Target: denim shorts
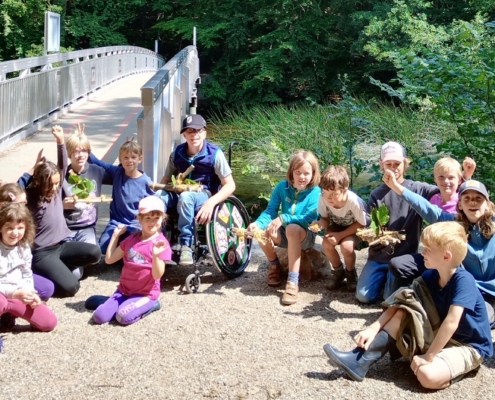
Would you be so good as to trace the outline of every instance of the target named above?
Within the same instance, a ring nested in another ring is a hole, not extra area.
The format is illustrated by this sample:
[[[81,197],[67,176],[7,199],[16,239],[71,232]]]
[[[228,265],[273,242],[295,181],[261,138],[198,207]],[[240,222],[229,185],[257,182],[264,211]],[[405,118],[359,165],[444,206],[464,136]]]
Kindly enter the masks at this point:
[[[316,235],[317,234],[309,230],[306,231],[306,236],[302,243],[301,244],[301,248],[302,250],[306,250],[313,247],[315,243]],[[279,233],[281,238],[280,242],[277,247],[283,248],[287,248],[288,246],[288,240],[286,234],[286,229],[283,225],[279,229]]]

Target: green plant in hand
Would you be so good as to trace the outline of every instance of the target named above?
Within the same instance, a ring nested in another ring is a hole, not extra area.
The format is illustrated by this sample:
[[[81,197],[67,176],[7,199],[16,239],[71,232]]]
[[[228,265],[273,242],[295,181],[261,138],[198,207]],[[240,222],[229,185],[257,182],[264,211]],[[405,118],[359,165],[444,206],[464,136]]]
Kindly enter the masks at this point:
[[[370,226],[374,231],[377,237],[384,233],[385,227],[388,222],[390,218],[388,209],[384,203],[379,207],[372,208],[371,217],[371,222]]]
[[[73,195],[79,197],[77,198],[83,199],[87,198],[94,189],[95,187],[92,181],[86,178],[81,177],[71,171],[69,175],[68,182],[73,185],[72,190]]]
[[[396,244],[405,239],[406,235],[400,232],[387,230],[386,226],[390,219],[389,210],[385,204],[381,204],[380,207],[373,207],[371,213],[371,223],[369,228],[358,229],[356,235],[365,241],[371,246],[378,244],[387,246]]]

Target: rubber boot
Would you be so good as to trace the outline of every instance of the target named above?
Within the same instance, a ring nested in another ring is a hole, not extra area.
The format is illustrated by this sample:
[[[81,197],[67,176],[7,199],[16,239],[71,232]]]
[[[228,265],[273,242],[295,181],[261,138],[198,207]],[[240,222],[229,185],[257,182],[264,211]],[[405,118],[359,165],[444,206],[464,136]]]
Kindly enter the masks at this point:
[[[386,331],[381,330],[376,336],[369,346],[368,350],[358,347],[351,351],[347,352],[340,352],[329,344],[324,345],[323,347],[326,354],[329,358],[332,365],[345,371],[349,377],[356,381],[361,381],[363,380],[372,364],[384,356],[388,352],[391,342],[390,337]]]

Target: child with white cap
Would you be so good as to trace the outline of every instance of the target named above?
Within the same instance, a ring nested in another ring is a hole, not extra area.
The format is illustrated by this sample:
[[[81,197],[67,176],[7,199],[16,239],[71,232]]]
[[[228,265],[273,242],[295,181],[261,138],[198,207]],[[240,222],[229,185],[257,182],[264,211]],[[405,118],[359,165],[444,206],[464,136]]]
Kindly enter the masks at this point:
[[[93,319],[96,324],[102,324],[110,321],[115,317],[118,322],[123,325],[132,324],[151,312],[159,308],[160,280],[165,271],[165,261],[171,259],[171,249],[167,240],[163,235],[161,231],[165,215],[164,203],[157,196],[149,196],[142,199],[139,204],[137,217],[142,227],[142,231],[131,234],[118,245],[118,239],[126,230],[126,225],[118,225],[113,232],[106,254],[105,260],[109,265],[123,258],[124,264],[118,287],[114,294],[106,301],[97,308],[93,315]]]
[[[386,298],[397,289],[397,278],[389,272],[389,263],[391,258],[407,254],[418,253],[422,221],[421,215],[417,214],[413,207],[383,183],[371,192],[368,202],[368,211],[371,215],[371,209],[385,204],[389,211],[390,218],[386,226],[389,231],[406,231],[406,239],[394,245],[375,244],[369,248],[368,259],[359,277],[356,292],[357,299],[363,303],[373,303],[379,300],[383,289],[383,297]],[[382,146],[380,156],[380,167],[384,172],[389,171],[394,175],[397,181],[412,192],[428,200],[439,191],[438,187],[426,183],[409,180],[404,178],[404,174],[410,164],[403,146],[396,142],[387,142]]]

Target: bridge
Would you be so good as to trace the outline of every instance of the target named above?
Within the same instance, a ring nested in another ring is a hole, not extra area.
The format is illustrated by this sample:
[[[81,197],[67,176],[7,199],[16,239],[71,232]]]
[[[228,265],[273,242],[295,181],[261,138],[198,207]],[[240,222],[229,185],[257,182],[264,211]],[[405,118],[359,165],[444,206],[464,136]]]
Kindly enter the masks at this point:
[[[180,141],[180,126],[183,115],[194,111],[197,95],[196,84],[199,79],[199,57],[195,46],[186,47],[165,63],[162,57],[150,50],[132,46],[112,46],[9,61],[0,63],[0,178],[5,182],[12,182],[33,166],[37,152],[43,147],[46,158],[56,161],[56,149],[47,125],[55,123],[61,125],[67,134],[73,132],[78,123],[86,125],[86,132],[96,156],[112,164],[118,157],[118,147],[129,137],[136,136],[143,149],[143,169],[154,180],[159,180],[163,174],[169,154]]]

